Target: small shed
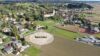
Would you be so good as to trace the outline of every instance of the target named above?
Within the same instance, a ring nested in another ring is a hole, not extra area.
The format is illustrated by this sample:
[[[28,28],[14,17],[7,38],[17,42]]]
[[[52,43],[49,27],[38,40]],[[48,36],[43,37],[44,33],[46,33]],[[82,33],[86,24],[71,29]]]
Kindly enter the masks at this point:
[[[45,29],[45,27],[40,25],[39,24],[36,28],[36,30],[40,30]]]
[[[12,53],[13,52],[13,48],[9,43],[4,49],[4,51],[8,54]]]

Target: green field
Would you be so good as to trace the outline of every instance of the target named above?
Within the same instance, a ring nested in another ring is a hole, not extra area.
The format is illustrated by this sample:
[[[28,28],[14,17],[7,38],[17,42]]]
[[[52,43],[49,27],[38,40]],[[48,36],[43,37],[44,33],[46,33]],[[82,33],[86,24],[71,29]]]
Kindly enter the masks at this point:
[[[26,56],[24,55],[31,56],[38,56],[40,51],[39,49],[33,46],[30,47],[23,52],[22,51],[22,56]]]
[[[48,21],[36,21],[35,20],[36,24],[46,26],[48,26],[48,29],[46,31],[54,35],[55,36],[65,37],[66,38],[71,40],[75,37],[79,35],[77,33],[73,33],[68,31],[62,30],[55,27],[53,26],[58,22],[55,22],[51,20],[46,20]],[[40,50],[32,46],[30,47],[26,50],[26,51],[22,53],[23,55],[24,56],[24,55],[33,56],[38,56],[38,55],[40,52]]]
[[[77,37],[80,36],[80,34],[67,31],[54,27],[54,26],[58,23],[51,20],[47,20],[45,21],[35,21],[35,22],[37,25],[48,26],[48,29],[46,31],[54,35],[55,36],[63,37],[70,40],[75,40],[73,39]],[[29,48],[24,52],[23,53],[24,56],[25,54],[31,56],[38,56],[38,55],[40,52],[40,50],[32,46]],[[97,34],[97,36],[100,36],[100,34]]]
[[[37,21],[35,22],[39,25],[43,25],[48,26],[48,29],[46,31],[54,35],[54,36],[58,36],[66,38],[70,40],[72,40],[76,37],[80,35],[77,33],[75,33],[67,31],[60,29],[59,29],[55,27],[54,26],[58,23],[51,20],[46,20],[48,21]]]
[[[100,37],[100,33],[95,35],[98,37]]]

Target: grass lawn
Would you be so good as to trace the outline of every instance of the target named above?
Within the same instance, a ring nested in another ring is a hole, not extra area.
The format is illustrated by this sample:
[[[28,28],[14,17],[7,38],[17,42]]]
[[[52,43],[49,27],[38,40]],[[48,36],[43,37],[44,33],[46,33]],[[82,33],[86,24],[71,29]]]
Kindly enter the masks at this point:
[[[48,20],[44,21],[36,21],[35,20],[36,24],[46,26],[48,26],[48,29],[46,31],[56,36],[63,37],[67,39],[72,40],[76,37],[80,36],[80,34],[67,31],[54,27],[57,22],[55,22],[51,20]],[[24,56],[25,54],[29,56],[38,56],[40,52],[40,50],[32,46],[29,48],[24,52],[23,53]],[[96,35],[99,36],[100,34]]]
[[[100,37],[100,33],[95,35],[98,37]]]
[[[4,43],[6,44],[10,42],[12,40],[10,39],[12,38],[8,37],[4,39]]]
[[[26,56],[24,55],[31,56],[39,56],[40,50],[37,48],[33,46],[30,46],[30,47],[23,52],[22,51],[22,56]]]
[[[26,32],[21,33],[23,34],[22,35],[26,36],[34,32],[34,30],[30,30]]]
[[[44,25],[48,26],[48,29],[46,31],[50,33],[55,35],[56,36],[64,37],[70,40],[72,40],[76,37],[80,35],[77,33],[75,33],[67,31],[60,29],[59,29],[53,26],[58,22],[55,22],[51,20],[46,20],[48,21],[36,21],[36,23],[40,25]]]

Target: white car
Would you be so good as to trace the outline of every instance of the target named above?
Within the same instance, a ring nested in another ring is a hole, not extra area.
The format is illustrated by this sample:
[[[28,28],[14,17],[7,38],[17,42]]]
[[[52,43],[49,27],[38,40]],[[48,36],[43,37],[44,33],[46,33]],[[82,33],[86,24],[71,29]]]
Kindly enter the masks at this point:
[[[100,45],[100,38],[99,38],[92,36],[83,36],[85,37],[77,38],[75,39],[78,41],[88,43],[95,44],[96,46],[96,44]]]

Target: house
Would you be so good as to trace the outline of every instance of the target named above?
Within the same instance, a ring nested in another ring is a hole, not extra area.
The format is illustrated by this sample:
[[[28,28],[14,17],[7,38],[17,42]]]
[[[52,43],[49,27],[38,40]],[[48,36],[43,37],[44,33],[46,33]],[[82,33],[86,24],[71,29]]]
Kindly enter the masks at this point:
[[[16,40],[12,42],[12,45],[15,50],[13,51],[15,52],[17,52],[13,54],[19,55],[20,53],[21,52],[25,50],[25,49],[29,47],[29,45],[22,46],[22,45],[21,41],[18,41]]]
[[[56,11],[54,10],[53,9],[53,13],[45,14],[44,15],[45,18],[51,17],[55,15]]]
[[[68,10],[66,9],[61,9],[63,8],[59,9],[60,10],[56,13],[59,14],[63,17],[67,17],[68,15]]]
[[[10,28],[6,28],[6,27],[1,30],[6,33],[7,32],[11,32]]]
[[[41,30],[46,28],[43,26],[38,25],[37,27],[36,25],[36,30]]]
[[[22,12],[18,13],[16,14],[18,15],[24,15],[24,13]]]
[[[13,41],[12,44],[13,47],[19,49],[22,47],[22,43],[19,41]]]
[[[8,54],[9,54],[15,51],[16,50],[17,50],[21,49],[22,45],[20,41],[15,41],[17,40],[13,41],[10,43],[4,46],[3,50],[2,48],[3,52],[4,52]]]
[[[17,29],[22,28],[22,25],[18,24],[16,24],[16,27]]]
[[[27,32],[29,30],[24,28],[20,25],[16,25],[17,28],[20,33]]]
[[[0,37],[3,39],[7,38],[7,36],[3,34],[0,34]]]
[[[16,20],[16,19],[11,17],[11,18],[8,19],[15,22]]]
[[[92,31],[93,29],[96,33],[100,32],[99,27],[93,27],[93,28]]]
[[[6,28],[6,26],[3,30],[2,28],[2,32],[7,35],[14,36],[14,35],[11,30],[10,28]]]
[[[0,44],[4,43],[3,42],[2,38],[0,38]]]
[[[12,44],[9,44],[2,49],[8,54],[12,53],[14,49],[13,48],[11,45]]]
[[[8,21],[9,19],[7,16],[4,20]]]
[[[18,28],[18,29],[20,32],[21,33],[29,31],[28,29],[22,28]]]
[[[11,42],[3,47],[2,50],[3,53],[11,54],[12,53],[16,55],[19,55],[20,53],[21,52],[25,50],[25,49],[29,47],[29,45],[22,46],[22,44],[20,40],[16,40],[14,36],[12,41],[13,42]]]

